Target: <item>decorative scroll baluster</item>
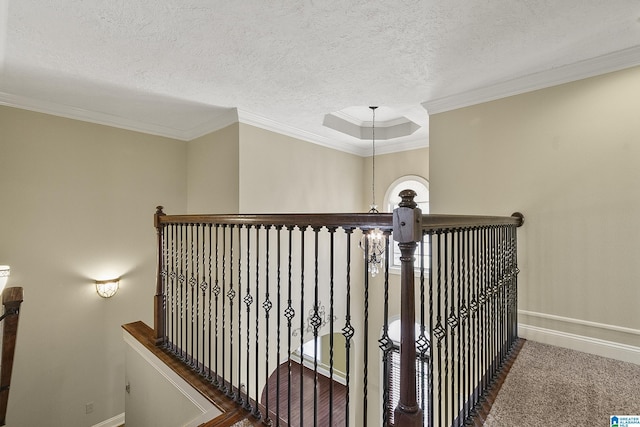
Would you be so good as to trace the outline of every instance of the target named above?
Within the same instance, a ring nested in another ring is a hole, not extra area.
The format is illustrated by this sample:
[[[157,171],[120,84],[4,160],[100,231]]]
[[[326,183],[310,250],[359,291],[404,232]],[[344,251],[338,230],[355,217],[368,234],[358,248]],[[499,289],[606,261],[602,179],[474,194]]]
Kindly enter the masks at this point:
[[[319,271],[318,267],[319,247],[319,235],[320,227],[314,227],[312,228],[314,235],[314,297],[313,314],[309,320],[310,325],[313,329],[314,349],[314,378],[313,401],[313,425],[316,426],[318,418],[318,349],[318,333],[321,322],[319,314]]]
[[[250,273],[251,266],[250,249],[250,232],[251,226],[247,226],[247,230],[246,237],[247,235],[246,264],[246,288],[245,295],[243,300],[246,308],[246,321],[247,323],[246,330],[246,396],[243,408],[249,411],[253,411],[249,394],[250,374],[251,350],[250,341],[250,308],[254,298],[251,296],[250,281],[251,274]]]
[[[265,299],[263,303],[263,308],[265,312],[265,353],[266,357],[265,364],[265,373],[269,374],[270,372],[269,360],[270,348],[269,336],[270,326],[269,322],[270,316],[270,312],[273,306],[273,304],[270,298],[270,283],[269,279],[270,275],[269,273],[270,259],[270,232],[271,226],[265,226]],[[269,404],[269,388],[266,386],[266,399],[265,406],[264,423],[270,426],[271,422]],[[255,396],[258,396],[257,391]]]
[[[431,363],[425,368],[425,361],[430,348],[430,342],[426,335],[425,304],[425,267],[424,263],[425,245],[425,236],[427,236],[428,242],[431,243],[431,235],[423,231],[420,243],[420,252],[422,255],[420,259],[420,333],[416,343],[416,349],[420,356],[420,385],[421,407],[426,408],[427,402],[431,403],[426,397],[427,391],[426,374],[431,375],[430,368]],[[432,409],[423,410],[423,426],[427,418]],[[428,249],[429,259],[432,259],[430,246]],[[431,396],[431,389],[428,392]],[[429,369],[426,373],[425,369]],[[429,355],[429,361],[431,360]]]
[[[180,286],[180,307],[179,330],[179,351],[180,357],[184,362],[186,355],[186,331],[184,330],[186,323],[186,310],[187,304],[186,300],[185,279],[186,281],[185,271],[186,255],[187,257],[186,246],[184,240],[184,227],[179,227],[179,254],[181,254],[180,258],[179,273],[178,279]]]
[[[230,225],[229,258],[229,289],[226,295],[229,302],[229,381],[229,385],[226,391],[226,395],[231,398],[235,398],[235,393],[233,385],[233,375],[234,371],[233,364],[234,342],[233,315],[234,300],[236,293],[234,286],[234,225]],[[241,227],[239,224],[238,229],[238,237],[241,233]],[[241,257],[241,253],[238,251],[238,257]],[[241,240],[239,236],[237,240]]]
[[[277,341],[276,356],[276,422],[276,426],[280,426],[280,419],[281,415],[280,410],[280,397],[281,377],[279,371],[281,356],[281,320],[282,316],[281,303],[281,297],[282,293],[281,286],[281,234],[282,226],[279,225],[274,228],[276,228],[277,244],[276,242],[277,250],[277,259],[276,263],[277,267],[276,280],[277,292],[276,323],[277,321],[276,332]],[[267,368],[267,373],[271,372]]]
[[[304,378],[303,374],[304,368],[302,350],[304,344],[305,322],[303,313],[305,313],[304,307],[305,269],[305,232],[308,226],[299,226],[300,236],[300,301],[300,346],[301,358],[300,367],[299,384],[300,388],[299,395],[300,421],[300,425],[304,426],[304,410],[301,409],[305,407],[304,402]]]
[[[334,315],[335,317],[334,308],[334,242],[336,227],[327,227],[330,234],[330,258],[329,262],[330,288],[330,314],[329,335],[330,339],[329,360],[330,385],[329,386],[329,418],[328,422],[329,426],[333,426],[334,393]]]
[[[374,283],[362,267],[362,311],[351,312],[351,237],[355,229],[365,230],[365,243],[370,229],[382,228],[388,252],[391,217],[381,213],[360,224],[345,216],[335,222],[318,222],[315,216],[294,216],[282,222],[279,216],[174,216],[156,215],[159,266],[154,310],[161,310],[154,323],[156,342],[268,425],[336,425],[339,407],[346,407],[346,426],[355,419],[364,426],[368,425],[369,336],[369,293]],[[389,370],[394,349],[389,334],[389,257],[385,257],[382,307],[371,308],[382,312],[383,324],[380,342],[383,374],[381,419],[383,425],[444,427],[466,425],[484,404],[488,391],[517,339],[517,269],[515,220],[499,219],[495,224],[482,218],[477,224],[438,224],[439,218],[433,218],[434,224],[421,226],[422,216],[404,193],[402,206],[394,215],[394,238],[400,242],[402,268],[401,281],[401,342],[406,344],[400,352],[401,373],[400,400],[391,415],[389,403]],[[345,318],[341,332],[344,338],[346,394],[338,406],[334,387],[336,352],[334,345],[335,320]],[[300,373],[294,369],[290,356],[306,339],[312,338],[315,356],[311,381],[303,381],[304,359],[300,365]],[[349,415],[353,359],[363,364],[359,413]],[[323,407],[320,349],[322,328],[328,323],[327,367],[329,402]],[[420,244],[420,287],[418,304],[413,303],[415,250]],[[335,232],[338,227],[345,231],[346,259],[336,259]],[[313,283],[305,290],[312,261],[305,257],[306,238],[313,232]],[[261,378],[269,377],[275,361],[274,388],[262,390]],[[288,229],[288,254],[282,254],[281,229]],[[335,281],[336,268],[347,269],[343,280]],[[287,261],[287,285],[282,282],[281,265]],[[415,329],[415,307],[420,309],[420,330]],[[293,392],[299,388],[300,401],[290,405]],[[322,301],[327,291],[329,300],[328,319]],[[282,365],[282,379],[279,374],[281,357],[289,361]],[[294,303],[302,315],[295,320]],[[296,412],[308,404],[308,413]],[[363,346],[353,347],[354,338]],[[327,419],[319,411],[328,409]],[[272,258],[271,245],[278,251]],[[325,235],[329,245],[325,256]],[[313,299],[307,294],[313,285]]]
[[[434,347],[433,343],[434,333],[434,326],[433,321],[435,313],[434,306],[433,289],[434,291],[434,274],[435,270],[434,265],[434,260],[438,255],[435,250],[434,237],[438,238],[432,229],[428,232],[429,236],[430,257],[429,278],[429,312],[428,316],[429,322],[429,376],[430,380],[429,387],[429,402],[428,413],[429,427],[434,426],[435,416],[435,401],[434,397],[435,393],[434,380],[435,376],[434,375],[435,370],[434,361]]]
[[[293,232],[294,226],[287,226],[288,234],[288,280],[287,303],[287,308],[285,311],[285,316],[287,319],[287,353],[289,356],[287,362],[287,382],[288,386],[287,393],[287,420],[291,420],[291,384],[292,380],[291,369],[291,357],[290,357],[292,349],[291,347],[292,343],[292,320],[295,315],[295,311],[292,304],[292,272],[293,242]]]
[[[389,336],[389,325],[388,321],[389,315],[389,256],[385,257],[384,273],[383,322],[382,335],[378,342],[382,352],[383,382],[383,396],[382,400],[383,404],[383,409],[382,425],[386,426],[390,423],[389,404],[389,354],[393,347],[393,343]],[[389,232],[385,231],[385,253],[389,255]]]
[[[345,325],[342,331],[345,338],[346,379],[346,387],[345,404],[347,417],[346,418],[346,427],[350,426],[350,420],[348,415],[350,411],[350,357],[351,341],[354,335],[354,329],[351,323],[351,256],[350,252],[351,248],[351,237],[354,229],[349,227],[343,227],[346,234],[346,304]]]
[[[238,368],[237,381],[237,390],[235,394],[235,402],[242,406],[244,402],[241,389],[242,379],[242,312],[240,304],[242,298],[242,233],[243,225],[239,224],[238,227],[238,245],[237,268],[237,295],[233,294],[238,297],[238,316],[237,337],[238,347],[237,351],[238,359],[237,364]],[[233,350],[230,353],[230,358],[233,358]],[[247,228],[247,234],[250,232]],[[233,377],[233,371],[230,376]]]
[[[442,368],[442,340],[445,336],[445,332],[441,322],[442,316],[442,262],[443,256],[441,248],[442,244],[442,234],[439,230],[436,235],[436,252],[437,264],[436,277],[437,281],[436,296],[436,317],[435,326],[433,332],[433,337],[435,338],[437,347],[437,366],[439,372]],[[446,409],[443,408],[443,403],[447,403],[442,399],[443,378],[439,373],[438,378],[437,392],[439,405],[438,406],[438,425],[443,425],[443,419]]]
[[[219,266],[219,261],[220,257],[219,252],[219,233],[220,225],[215,223],[215,284],[213,289],[215,300],[215,355],[214,359],[215,361],[214,370],[215,372],[213,384],[219,388],[221,387],[219,371],[219,334],[218,336],[219,328],[219,298],[220,292],[219,279],[220,275]]]
[[[213,247],[212,244],[212,224],[207,224],[208,236],[208,258],[208,314],[208,326],[207,330],[208,334],[208,347],[207,355],[208,353],[207,374],[206,379],[210,382],[212,379],[212,353],[214,346],[212,339],[212,331],[213,309],[212,304],[213,282],[213,262],[212,257],[214,256],[212,252]],[[217,343],[215,345],[217,348]]]
[[[227,225],[223,225],[222,228],[222,293],[221,301],[222,309],[222,330],[221,339],[222,343],[221,378],[219,389],[224,393],[228,392],[226,376],[225,374],[226,370],[226,316],[226,310],[225,297],[227,292],[226,289],[227,248]]]
[[[255,260],[256,263],[255,268],[255,295],[256,303],[259,304],[260,292],[259,293],[260,285],[260,267],[259,263],[260,255],[260,233],[261,225],[256,225],[255,230],[256,247],[255,252],[256,253]],[[255,382],[254,380],[256,401],[252,411],[253,416],[260,420],[261,416],[258,403],[259,389],[258,377],[259,379],[259,366],[260,358],[255,356]],[[255,339],[256,355],[259,350],[260,335],[259,334],[259,308],[256,306],[255,315]],[[247,388],[249,388],[249,381],[247,384]]]

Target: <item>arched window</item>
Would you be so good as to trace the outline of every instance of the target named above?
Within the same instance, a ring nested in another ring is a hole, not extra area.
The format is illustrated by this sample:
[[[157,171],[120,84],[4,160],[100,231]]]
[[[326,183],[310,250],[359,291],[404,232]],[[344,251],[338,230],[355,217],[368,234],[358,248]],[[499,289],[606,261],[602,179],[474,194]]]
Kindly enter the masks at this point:
[[[425,178],[415,175],[406,175],[395,180],[388,188],[384,200],[384,210],[391,213],[398,205],[401,200],[399,194],[402,190],[410,189],[416,192],[416,196],[414,200],[425,215],[429,213],[429,183]],[[393,242],[390,250],[389,259],[390,271],[398,274],[400,266],[400,251],[397,243]],[[429,265],[429,259],[428,242],[425,237],[425,254],[420,254],[420,245],[417,249],[415,267],[419,269],[422,256],[426,269]]]

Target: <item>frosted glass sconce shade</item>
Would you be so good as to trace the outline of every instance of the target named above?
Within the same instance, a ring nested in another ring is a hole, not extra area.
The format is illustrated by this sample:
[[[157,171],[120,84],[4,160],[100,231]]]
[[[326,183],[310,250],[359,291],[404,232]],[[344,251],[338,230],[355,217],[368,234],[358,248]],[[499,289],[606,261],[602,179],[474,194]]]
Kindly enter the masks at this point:
[[[1,294],[6,285],[8,278],[10,274],[10,266],[6,265],[0,265],[0,292]]]
[[[120,277],[115,279],[107,280],[95,281],[96,289],[98,295],[104,298],[109,298],[115,295],[119,288],[119,283]]]

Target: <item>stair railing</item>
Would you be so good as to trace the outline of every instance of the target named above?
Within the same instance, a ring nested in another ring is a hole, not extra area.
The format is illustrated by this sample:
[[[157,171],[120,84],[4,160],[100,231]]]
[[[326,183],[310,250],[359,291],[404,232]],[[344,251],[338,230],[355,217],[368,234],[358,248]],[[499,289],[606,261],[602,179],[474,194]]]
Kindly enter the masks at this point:
[[[159,206],[154,219],[158,243],[158,269],[154,311],[155,343],[187,365],[267,425],[367,425],[369,421],[386,426],[461,426],[474,416],[517,337],[516,227],[522,223],[522,216],[498,217],[422,215],[413,200],[415,193],[409,190],[401,192],[402,204],[391,214],[166,215]],[[390,353],[396,349],[389,336],[389,261],[391,233],[401,252],[401,292],[400,392],[398,402],[388,402]],[[377,405],[381,396],[369,396],[370,367],[372,343],[369,311],[384,313],[382,336],[378,339],[384,373],[381,395],[385,402],[381,420],[368,420],[369,400]],[[384,278],[372,279],[368,273],[366,248],[371,231],[378,229],[384,237],[385,257]],[[370,307],[370,285],[383,286],[383,307]],[[415,250],[421,248],[419,266],[418,299],[415,282]],[[355,243],[361,231],[364,257]],[[319,364],[321,349],[325,360]]]

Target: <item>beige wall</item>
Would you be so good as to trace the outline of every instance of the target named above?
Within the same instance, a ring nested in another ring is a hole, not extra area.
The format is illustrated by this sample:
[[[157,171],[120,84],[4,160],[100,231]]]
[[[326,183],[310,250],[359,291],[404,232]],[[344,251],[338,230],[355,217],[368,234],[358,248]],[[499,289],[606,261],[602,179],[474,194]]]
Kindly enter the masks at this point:
[[[430,142],[431,166],[431,210],[440,213],[477,213],[507,215],[518,210],[525,214],[526,224],[519,232],[520,281],[519,308],[531,313],[520,320],[530,325],[639,346],[640,319],[637,306],[640,299],[639,275],[636,268],[640,253],[640,127],[638,118],[640,85],[640,67],[487,103],[431,116]],[[621,332],[621,328],[631,328],[631,333]]]
[[[189,142],[188,147],[188,213],[225,214],[239,213],[239,124],[235,123],[222,129]]]
[[[120,325],[137,319],[152,324],[155,264],[155,234],[152,221],[155,205],[163,204],[176,213],[186,209],[186,144],[178,141],[0,106],[0,263],[12,265],[9,286],[23,286],[25,297],[20,322],[7,422],[11,427],[53,426],[87,427],[124,412],[124,349]],[[97,296],[93,280],[122,276],[121,289],[115,297],[107,301]],[[85,414],[85,405],[94,401],[94,413]]]
[[[390,185],[400,177],[408,175],[417,175],[429,180],[429,148],[418,149],[382,155],[376,155],[375,164],[376,171],[375,194],[376,201],[378,208],[381,212],[385,210],[383,203],[385,194]],[[364,188],[365,196],[363,210],[367,211],[370,207],[372,195],[372,157],[368,156],[365,161],[362,180],[364,184]]]
[[[240,128],[240,211],[244,213],[313,212],[357,212],[361,210],[362,203],[362,158],[357,156],[327,148],[241,123]]]
[[[370,160],[242,124],[235,124],[188,143],[0,106],[0,262],[13,266],[9,286],[24,286],[25,293],[8,418],[10,426],[54,425],[89,426],[124,412],[124,350],[120,325],[139,319],[151,325],[155,267],[155,235],[151,221],[155,206],[164,204],[166,213],[281,212],[362,212],[369,209]],[[380,202],[389,184],[401,175],[416,174],[428,177],[428,149],[377,156],[378,195]],[[92,281],[122,275],[120,292],[109,301],[98,298]],[[376,392],[378,379],[376,373],[369,377],[372,397]],[[361,283],[359,267],[352,272],[354,283]],[[94,402],[94,413],[85,414],[85,403]],[[362,301],[355,301],[354,311],[362,312]],[[379,326],[373,309],[372,331]],[[380,294],[374,290],[372,308]],[[370,354],[377,354],[375,339]],[[360,252],[354,248],[354,261]]]

